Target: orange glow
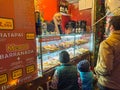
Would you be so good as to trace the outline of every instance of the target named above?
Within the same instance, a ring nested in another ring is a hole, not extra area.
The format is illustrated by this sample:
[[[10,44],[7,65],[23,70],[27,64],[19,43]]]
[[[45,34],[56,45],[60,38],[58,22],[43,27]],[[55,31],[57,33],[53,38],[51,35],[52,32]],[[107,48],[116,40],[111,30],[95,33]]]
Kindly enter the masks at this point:
[[[43,15],[44,20],[49,21],[51,21],[53,16],[57,11],[58,13],[58,0],[49,0],[51,1],[47,0],[40,0],[35,3],[37,6],[36,7],[37,10],[39,8],[40,13]],[[36,4],[36,3],[37,3],[38,4]]]
[[[15,85],[17,85],[18,79],[14,79],[16,80],[12,80],[8,83],[12,86]]]
[[[108,2],[111,2],[111,0],[108,0]]]
[[[82,13],[79,14],[82,15]]]
[[[49,81],[51,78],[51,76],[49,76],[48,79]]]

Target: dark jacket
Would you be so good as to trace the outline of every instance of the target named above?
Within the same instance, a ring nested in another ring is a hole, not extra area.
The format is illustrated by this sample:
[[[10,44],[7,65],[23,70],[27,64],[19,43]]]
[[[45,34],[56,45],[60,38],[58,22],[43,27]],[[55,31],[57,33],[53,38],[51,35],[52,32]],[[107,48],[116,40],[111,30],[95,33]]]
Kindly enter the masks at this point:
[[[59,66],[56,68],[58,73],[58,77],[59,81],[58,79],[58,86],[57,84],[58,90],[79,90],[78,85],[78,81],[77,70],[76,66],[74,66],[70,64],[61,64],[63,65]]]

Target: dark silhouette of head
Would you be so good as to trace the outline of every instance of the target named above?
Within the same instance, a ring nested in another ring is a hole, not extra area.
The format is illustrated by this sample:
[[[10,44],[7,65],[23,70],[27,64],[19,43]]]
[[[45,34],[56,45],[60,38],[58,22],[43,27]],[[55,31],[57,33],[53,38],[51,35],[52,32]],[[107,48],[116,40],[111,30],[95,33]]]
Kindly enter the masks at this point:
[[[82,60],[78,63],[77,67],[79,71],[83,72],[87,72],[91,69],[89,69],[90,65],[88,60]]]
[[[68,63],[70,61],[70,57],[68,52],[66,51],[62,51],[59,55],[59,59],[61,63]]]
[[[116,30],[120,30],[120,16],[112,16],[111,20],[109,22],[110,25],[113,25],[115,31]]]

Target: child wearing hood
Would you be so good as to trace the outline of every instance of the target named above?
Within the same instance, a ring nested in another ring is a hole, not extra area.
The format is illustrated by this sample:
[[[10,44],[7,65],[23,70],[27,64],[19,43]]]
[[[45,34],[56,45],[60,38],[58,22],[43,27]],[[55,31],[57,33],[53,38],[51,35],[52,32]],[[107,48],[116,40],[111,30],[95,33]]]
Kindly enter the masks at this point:
[[[82,60],[78,63],[77,68],[80,75],[80,77],[82,84],[82,90],[93,90],[93,82],[94,80],[93,73],[90,69],[90,64],[88,60]]]

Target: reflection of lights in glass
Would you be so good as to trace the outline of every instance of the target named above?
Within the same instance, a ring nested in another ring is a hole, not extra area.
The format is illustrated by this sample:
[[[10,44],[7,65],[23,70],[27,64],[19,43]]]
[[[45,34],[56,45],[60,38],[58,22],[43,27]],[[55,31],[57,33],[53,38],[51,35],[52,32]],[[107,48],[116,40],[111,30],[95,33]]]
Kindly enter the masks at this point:
[[[76,37],[80,37],[84,35],[76,35]]]
[[[28,83],[27,86],[29,87],[33,85],[32,83]]]
[[[49,81],[51,78],[51,76],[49,76],[48,79]]]
[[[73,38],[75,36],[63,36],[65,37],[61,37],[64,38]]]
[[[91,41],[90,46],[90,51],[93,51],[94,46],[93,48],[94,44],[94,40],[93,42],[94,38],[93,34],[91,34],[90,43]]]
[[[40,40],[38,39],[40,38],[36,38],[36,41]]]

